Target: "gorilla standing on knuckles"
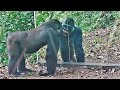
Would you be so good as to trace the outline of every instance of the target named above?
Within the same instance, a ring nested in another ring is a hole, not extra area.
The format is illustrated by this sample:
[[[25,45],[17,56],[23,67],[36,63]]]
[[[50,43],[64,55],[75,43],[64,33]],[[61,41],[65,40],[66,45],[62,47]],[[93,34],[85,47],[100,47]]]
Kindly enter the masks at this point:
[[[63,24],[63,31],[60,37],[60,49],[62,58],[64,62],[66,62],[75,61],[74,54],[74,49],[75,47],[75,51],[77,62],[85,62],[84,53],[84,51],[82,45],[82,40],[83,42],[82,37],[82,32],[80,28],[75,26],[74,21],[72,18],[67,18]],[[74,48],[73,46],[74,44]]]
[[[37,51],[42,47],[46,45],[47,45],[46,53],[46,57],[45,57],[47,65],[47,72],[41,72],[40,75],[50,75],[55,73],[57,61],[57,55],[59,47],[59,43],[58,36],[61,32],[62,30],[62,26],[60,22],[56,19],[52,19],[42,24],[38,27],[32,30],[28,31],[18,31],[10,34],[7,38],[7,47],[8,55],[9,59],[8,70],[9,75],[14,75],[18,76],[19,75],[23,75],[20,73],[24,72],[29,71],[29,72],[33,70],[31,70],[26,68],[25,66],[25,62],[24,53],[29,53],[27,54],[33,53]]]

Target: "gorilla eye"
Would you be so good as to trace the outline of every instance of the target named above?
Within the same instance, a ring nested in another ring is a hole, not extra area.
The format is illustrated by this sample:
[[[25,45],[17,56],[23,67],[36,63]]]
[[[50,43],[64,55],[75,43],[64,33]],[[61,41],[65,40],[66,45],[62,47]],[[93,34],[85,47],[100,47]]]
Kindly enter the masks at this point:
[[[74,28],[70,25],[63,25],[63,29],[68,30],[72,30]]]

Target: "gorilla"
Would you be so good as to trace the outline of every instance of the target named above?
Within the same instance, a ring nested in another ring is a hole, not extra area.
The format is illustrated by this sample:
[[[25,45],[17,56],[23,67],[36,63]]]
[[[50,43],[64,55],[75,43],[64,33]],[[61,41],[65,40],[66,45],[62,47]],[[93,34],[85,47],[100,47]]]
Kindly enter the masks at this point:
[[[63,25],[63,30],[61,34],[60,35],[60,46],[61,56],[64,62],[66,62],[75,61],[74,52],[74,48],[75,50],[75,51],[77,62],[85,62],[84,53],[84,51],[82,45],[82,40],[83,42],[82,37],[82,32],[80,28],[76,26],[75,27],[74,20],[71,18],[67,18],[63,23],[62,27]]]
[[[8,66],[8,71],[9,75],[14,75],[19,76],[17,75],[22,75],[21,73],[29,71],[29,72],[33,70],[31,70],[26,68],[25,66],[25,62],[24,53],[28,53],[29,54],[33,53],[37,51],[42,47],[46,45],[47,45],[46,54],[46,58],[45,56],[47,68],[47,73],[42,73],[41,71],[41,75],[49,75],[54,74],[54,73],[56,69],[57,59],[57,55],[59,47],[59,43],[58,36],[61,32],[62,28],[62,24],[56,19],[52,19],[48,21],[43,23],[39,26],[36,28],[32,30],[26,31],[20,31],[14,32],[8,35],[7,40],[7,49],[9,61]]]

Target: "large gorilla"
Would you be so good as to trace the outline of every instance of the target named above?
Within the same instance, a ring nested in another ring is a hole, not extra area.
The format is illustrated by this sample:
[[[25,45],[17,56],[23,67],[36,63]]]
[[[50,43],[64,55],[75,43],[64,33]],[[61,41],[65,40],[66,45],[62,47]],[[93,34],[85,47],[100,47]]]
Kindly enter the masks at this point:
[[[7,38],[7,48],[9,60],[8,69],[8,73],[11,75],[21,75],[22,72],[31,71],[31,70],[26,68],[25,66],[25,62],[24,53],[29,53],[27,54],[33,53],[37,51],[42,47],[46,45],[47,45],[46,53],[46,57],[47,69],[47,73],[41,73],[41,75],[47,74],[48,75],[54,74],[55,70],[56,70],[57,58],[57,54],[59,47],[58,35],[59,35],[62,29],[62,24],[56,19],[52,19],[46,22],[45,22],[38,27],[32,30],[28,31],[18,31],[10,34]]]
[[[75,26],[74,21],[72,18],[67,18],[63,24],[63,31],[60,37],[60,49],[62,58],[64,62],[70,62],[70,60],[73,61],[75,60],[74,55],[74,49],[75,47],[75,51],[77,62],[85,62],[84,55],[84,51],[82,45],[82,32],[80,28]],[[74,44],[74,48],[73,46]]]

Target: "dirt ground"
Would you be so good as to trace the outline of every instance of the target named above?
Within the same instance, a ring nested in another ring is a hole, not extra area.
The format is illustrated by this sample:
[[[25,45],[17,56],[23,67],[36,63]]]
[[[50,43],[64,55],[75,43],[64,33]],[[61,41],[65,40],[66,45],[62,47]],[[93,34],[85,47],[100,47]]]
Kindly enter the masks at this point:
[[[88,69],[90,68],[84,68],[80,66],[76,67],[57,67],[56,73],[52,76],[39,76],[37,69],[38,70],[42,67],[36,68],[34,68],[34,72],[36,69],[36,72],[24,74],[26,75],[19,77],[12,77],[12,76],[10,77],[8,76],[6,71],[7,67],[4,67],[4,70],[3,67],[0,71],[1,71],[0,74],[0,78],[3,79],[120,79],[120,70],[117,70],[113,68],[104,70],[102,69],[98,69],[98,70],[94,68]],[[43,67],[41,68],[45,68],[47,67]]]
[[[119,64],[120,62],[120,31],[117,30],[117,31],[113,33],[114,35],[112,39],[113,40],[109,40],[111,39],[110,34],[112,33],[111,30],[104,30],[103,29],[99,30],[93,31],[89,33],[84,35],[83,38],[83,45],[86,53],[85,60],[88,63],[114,63]],[[0,66],[0,78],[3,79],[120,79],[120,70],[116,70],[115,68],[105,70],[103,69],[98,69],[98,70],[94,68],[93,69],[78,67],[57,67],[56,73],[52,76],[40,76],[38,75],[38,71],[42,68],[46,68],[36,65],[31,66],[30,64],[28,65],[27,66],[31,69],[32,69],[37,72],[27,74],[23,77],[9,77],[7,73],[7,66],[4,67]]]

